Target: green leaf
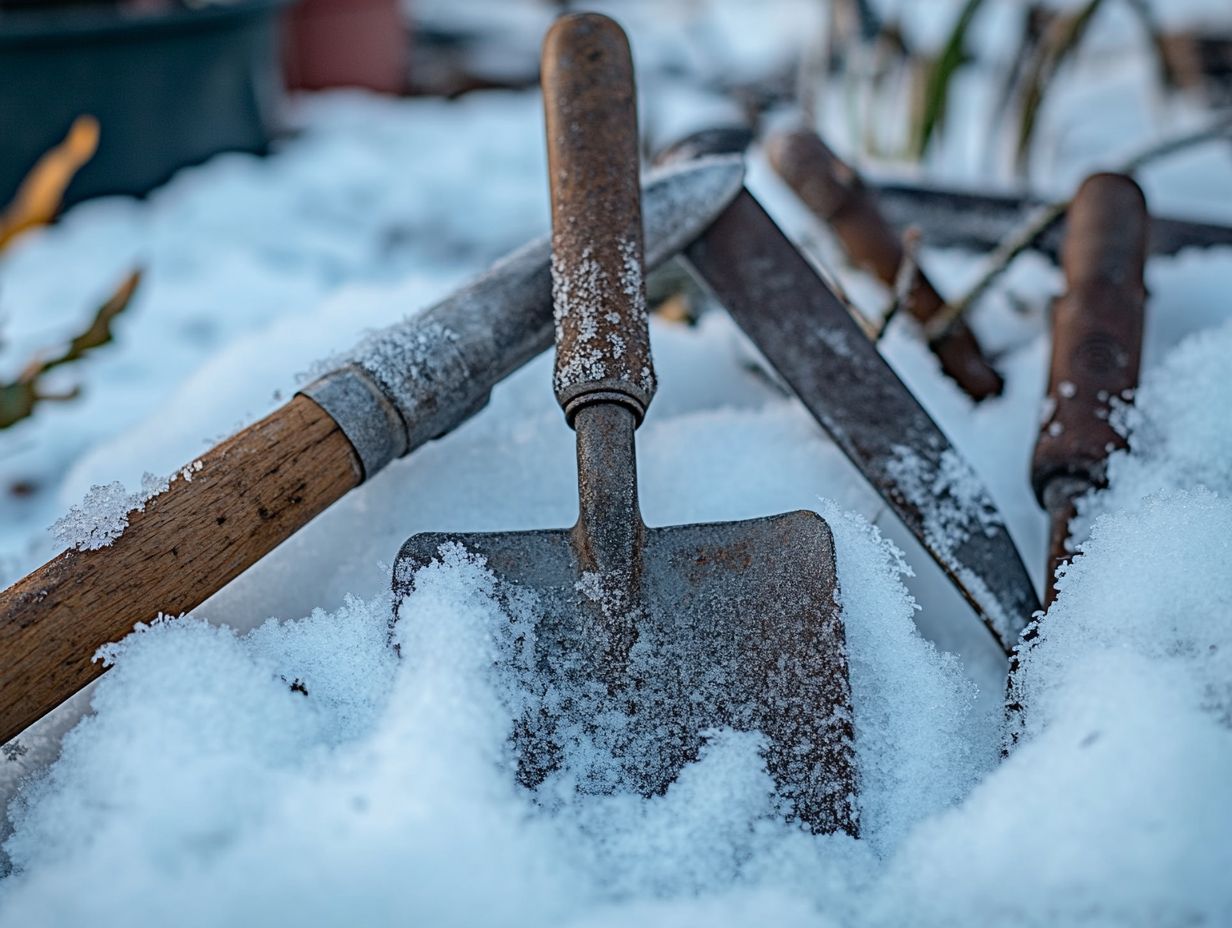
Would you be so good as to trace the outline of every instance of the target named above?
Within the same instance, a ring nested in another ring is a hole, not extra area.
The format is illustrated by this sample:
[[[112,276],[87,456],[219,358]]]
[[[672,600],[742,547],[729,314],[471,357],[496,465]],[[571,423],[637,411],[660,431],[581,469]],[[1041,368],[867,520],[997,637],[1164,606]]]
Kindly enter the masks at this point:
[[[922,158],[935,132],[943,122],[953,76],[966,59],[965,50],[966,36],[971,23],[984,0],[967,0],[956,21],[941,53],[930,67],[916,128],[913,153],[916,158]]]

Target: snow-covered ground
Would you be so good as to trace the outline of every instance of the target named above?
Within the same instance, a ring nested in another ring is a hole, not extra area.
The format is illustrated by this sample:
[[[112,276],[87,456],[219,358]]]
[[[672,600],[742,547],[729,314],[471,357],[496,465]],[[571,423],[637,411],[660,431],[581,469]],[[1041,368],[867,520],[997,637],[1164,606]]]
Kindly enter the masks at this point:
[[[90,693],[94,711],[67,736],[58,762],[52,728],[0,757],[0,786],[14,794],[4,849],[15,871],[0,882],[0,924],[423,924],[1188,925],[1232,922],[1232,561],[1232,302],[1232,248],[1151,259],[1143,389],[1125,418],[1132,450],[1113,459],[1110,488],[1084,507],[1090,535],[1018,678],[1025,709],[1018,748],[1001,759],[1004,663],[970,612],[799,404],[760,372],[755,351],[718,308],[692,328],[656,320],[651,334],[661,386],[638,442],[644,515],[651,524],[739,519],[801,507],[820,510],[835,530],[855,706],[863,837],[812,837],[782,823],[753,736],[722,731],[662,798],[578,795],[567,767],[532,795],[516,786],[505,742],[516,698],[494,666],[507,624],[482,567],[459,556],[425,573],[399,627],[402,661],[386,645],[390,565],[403,538],[419,531],[562,527],[577,513],[572,438],[553,399],[546,355],[508,379],[481,415],[362,486],[189,617],[136,633],[106,652],[115,666]],[[316,360],[433,301],[503,252],[548,227],[540,100],[535,93],[475,94],[456,103],[389,100],[344,91],[296,100],[297,136],[266,161],[229,155],[182,174],[147,201],[97,200],[18,244],[0,259],[0,374],[71,333],[134,264],[147,270],[134,305],[117,322],[117,342],[59,376],[85,393],[0,433],[0,582],[12,581],[57,551],[45,529],[93,486],[172,472],[219,438],[284,402]],[[1061,279],[1041,258],[1026,256],[973,320],[1007,378],[1006,395],[975,408],[939,372],[906,322],[893,325],[883,352],[988,483],[1034,576],[1043,581],[1044,523],[1026,481],[1047,366],[1046,307]],[[669,62],[719,44],[726,58],[692,65],[754,75],[809,31],[817,3],[785,3],[759,15],[717,2],[701,39],[681,10],[656,16],[648,2],[612,6],[628,22],[642,72],[643,121],[656,145],[733,110]],[[1130,28],[1082,65],[1095,79],[1058,89],[1047,110],[1034,177],[1045,193],[1065,193],[1087,171],[1204,118],[1194,103],[1160,102]],[[1153,208],[1232,221],[1232,156],[1224,143],[1153,166],[1141,178]],[[996,181],[983,145],[990,96],[973,73],[961,81],[948,132],[923,173],[968,184]],[[754,155],[749,183],[789,231],[834,268],[833,245]],[[978,271],[978,256],[926,249],[922,261],[943,290],[955,292]],[[852,151],[838,89],[819,115],[836,147]],[[869,311],[888,299],[875,283],[838,267],[848,292]],[[543,13],[516,13],[533,48]]]

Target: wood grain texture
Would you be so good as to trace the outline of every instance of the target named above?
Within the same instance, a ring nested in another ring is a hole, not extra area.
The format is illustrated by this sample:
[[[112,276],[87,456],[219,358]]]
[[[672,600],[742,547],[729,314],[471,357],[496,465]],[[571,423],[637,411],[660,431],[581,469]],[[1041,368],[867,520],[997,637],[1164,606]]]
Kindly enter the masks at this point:
[[[300,396],[206,453],[189,480],[177,475],[167,490],[146,504],[144,511],[130,513],[128,528],[107,547],[90,551],[68,550],[0,594],[0,744],[11,738],[105,671],[92,657],[100,646],[125,636],[137,622],[188,612],[224,586],[360,482],[361,471],[352,447],[332,418],[310,399]]]

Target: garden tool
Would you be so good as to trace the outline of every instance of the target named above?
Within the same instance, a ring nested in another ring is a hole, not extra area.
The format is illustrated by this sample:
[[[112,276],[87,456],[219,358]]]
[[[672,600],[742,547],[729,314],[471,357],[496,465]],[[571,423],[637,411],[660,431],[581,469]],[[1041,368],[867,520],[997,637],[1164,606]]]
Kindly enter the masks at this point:
[[[545,40],[542,70],[552,199],[554,303],[556,318],[555,394],[577,436],[579,516],[570,529],[496,533],[415,535],[404,544],[393,573],[398,622],[412,622],[416,571],[456,545],[486,561],[504,595],[535,615],[524,684],[532,701],[512,731],[521,783],[532,789],[568,760],[568,745],[582,739],[611,755],[616,773],[580,787],[601,792],[620,785],[649,796],[666,791],[683,765],[697,758],[710,732],[723,728],[762,733],[765,759],[793,818],[815,832],[857,832],[850,696],[831,533],[821,517],[805,510],[741,522],[648,528],[639,513],[634,434],[655,391],[643,284],[635,96],[630,51],[621,28],[604,16],[577,13],[557,20]]]
[[[1149,219],[1145,199],[1139,186],[1125,174],[1099,173],[1086,178],[1071,203],[1061,256],[1067,290],[1052,306],[1052,355],[1044,417],[1032,460],[1031,476],[1033,488],[1050,521],[1046,604],[1056,599],[1057,570],[1070,559],[1069,530],[1079,497],[1104,483],[1107,455],[1126,446],[1125,437],[1110,422],[1113,403],[1129,401],[1137,384],[1142,345],[1146,291],[1144,281]]]
[[[891,223],[900,228],[913,225],[920,229],[928,245],[941,248],[954,247],[983,252],[993,249],[1027,221],[1033,212],[1048,205],[1044,200],[1012,194],[989,193],[919,185],[898,181],[872,182],[881,209]],[[1232,245],[1232,226],[1196,221],[1184,218],[1153,215],[1148,218],[1148,252],[1153,255],[1173,255],[1189,248],[1206,248]],[[1036,235],[1028,247],[1055,262],[1060,254],[1067,222],[1063,214]]]
[[[550,246],[547,238],[525,245],[444,301],[368,337],[282,407],[210,450],[173,477],[165,491],[142,503],[135,499],[123,533],[101,548],[68,550],[0,593],[0,744],[7,741],[103,673],[106,667],[92,658],[101,646],[124,636],[138,623],[192,610],[364,480],[372,478],[391,461],[448,432],[484,406],[492,386],[552,344]],[[648,264],[657,267],[699,234],[741,188],[743,168],[737,159],[667,169],[648,179],[644,197]]]
[[[968,601],[1004,653],[1008,656],[1039,605],[1034,587],[996,507],[980,479],[882,357],[844,305],[751,194],[743,189],[701,236],[684,250],[680,260],[726,309],[772,367]],[[721,137],[712,135],[672,147],[687,157]]]
[[[865,184],[859,173],[836,156],[813,130],[802,129],[774,134],[766,140],[766,152],[771,165],[810,210],[833,230],[852,262],[867,269],[888,286],[898,289],[898,278],[907,259],[900,232],[885,219],[879,207],[876,193]],[[929,343],[944,372],[977,402],[1001,393],[1004,381],[987,360],[970,329],[960,320],[945,334]],[[946,303],[918,265],[912,272],[901,306],[921,324],[928,322]]]

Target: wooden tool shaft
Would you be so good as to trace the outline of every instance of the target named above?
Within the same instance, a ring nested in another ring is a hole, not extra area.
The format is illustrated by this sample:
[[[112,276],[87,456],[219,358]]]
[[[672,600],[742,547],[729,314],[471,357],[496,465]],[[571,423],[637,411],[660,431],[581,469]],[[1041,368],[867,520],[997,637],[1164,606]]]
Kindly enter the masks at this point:
[[[1055,523],[1071,519],[1074,497],[1103,482],[1106,459],[1111,451],[1125,447],[1125,438],[1109,422],[1114,401],[1128,401],[1137,383],[1141,355],[1146,291],[1143,278],[1150,222],[1144,197],[1136,182],[1124,175],[1105,173],[1086,178],[1069,208],[1062,258],[1067,290],[1052,306],[1052,354],[1046,403],[1048,412],[1043,422],[1032,460],[1032,483],[1040,504],[1048,508],[1052,520],[1050,568],[1066,560],[1066,530]],[[1050,573],[1048,600],[1052,599],[1054,573]]]
[[[110,545],[94,550],[68,550],[0,594],[0,743],[8,740],[103,673],[104,667],[91,659],[99,647],[129,633],[137,622],[149,622],[161,614],[178,615],[196,607],[359,483],[362,472],[352,447],[333,419],[307,397],[297,396],[281,408],[216,447],[171,481],[169,488],[129,514],[127,527]]]
[[[1108,421],[1113,399],[1128,399],[1137,382],[1140,361],[1145,297],[1144,270],[1148,221],[1144,197],[1134,180],[1122,175],[1097,174],[1085,180],[1071,204],[1062,255],[1067,291],[1054,303],[1052,319],[1052,352],[1047,399],[1049,413],[1041,428],[1032,463],[1032,482],[1041,504],[1047,483],[1059,476],[1071,476],[1096,485],[1102,478],[1105,459],[1112,449],[1124,447],[1124,438]]]
[[[625,34],[613,20],[597,14],[574,14],[557,19],[544,41],[542,73],[552,206],[552,243],[556,342],[555,391],[571,423],[576,409],[598,396],[630,406],[639,422],[656,388],[650,351],[644,282],[636,98],[631,54]]]
[[[855,170],[835,155],[814,131],[798,130],[772,136],[767,142],[767,155],[775,170],[815,215],[830,226],[853,262],[871,272],[888,286],[895,286],[905,255],[900,235],[883,216],[874,193]],[[1000,394],[1004,382],[983,355],[972,331],[960,321],[950,332],[930,345],[945,373],[976,401]],[[924,272],[917,268],[909,286],[903,308],[920,323],[929,322],[946,304]]]

